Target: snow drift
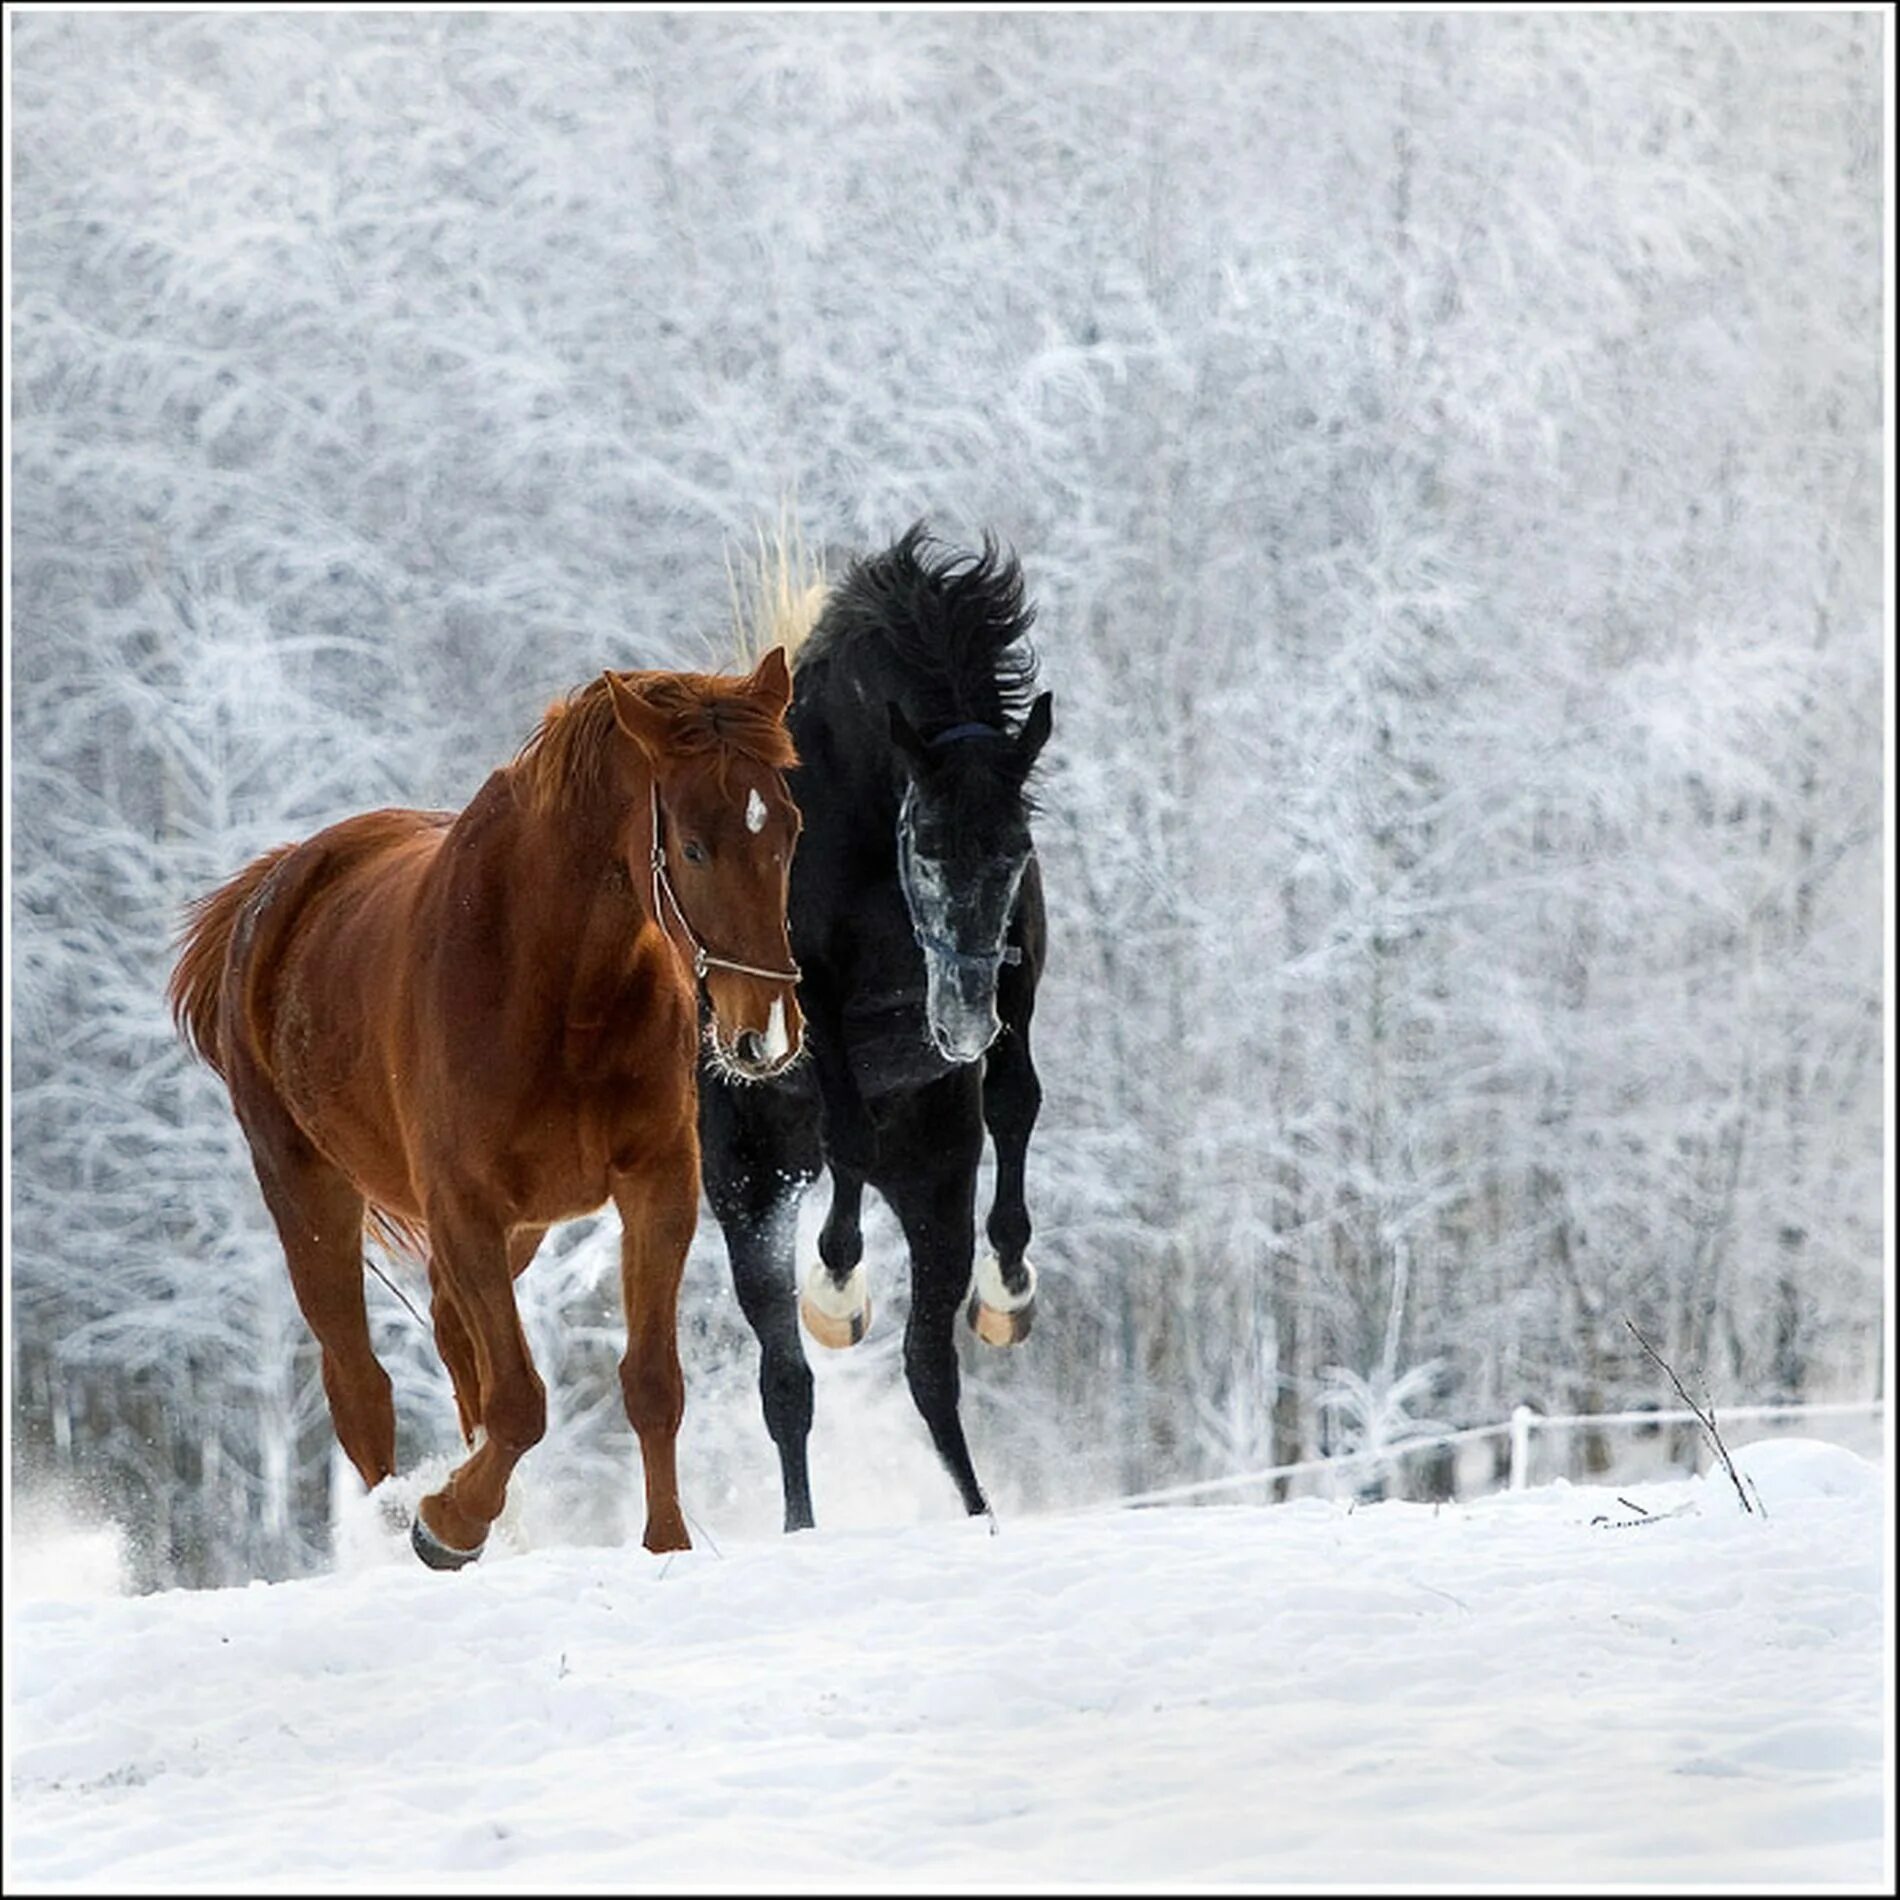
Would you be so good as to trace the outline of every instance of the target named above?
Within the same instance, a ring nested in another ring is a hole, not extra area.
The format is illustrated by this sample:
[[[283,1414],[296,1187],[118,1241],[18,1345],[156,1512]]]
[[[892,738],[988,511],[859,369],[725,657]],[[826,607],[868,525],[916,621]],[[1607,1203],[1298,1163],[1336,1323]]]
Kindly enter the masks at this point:
[[[882,1891],[907,1882],[1872,1881],[1893,1874],[1883,1761],[1884,1494],[1880,1470],[1841,1448],[1785,1439],[1741,1454],[1768,1515],[1744,1516],[1724,1475],[1608,1491],[1560,1485],[1453,1506],[1330,1503],[1074,1515],[775,1537],[659,1560],[638,1549],[495,1549],[471,1572],[439,1577],[415,1566],[391,1529],[358,1569],[278,1585],[100,1601],[21,1600],[13,1609],[11,1878],[43,1886],[194,1882],[851,1885]]]

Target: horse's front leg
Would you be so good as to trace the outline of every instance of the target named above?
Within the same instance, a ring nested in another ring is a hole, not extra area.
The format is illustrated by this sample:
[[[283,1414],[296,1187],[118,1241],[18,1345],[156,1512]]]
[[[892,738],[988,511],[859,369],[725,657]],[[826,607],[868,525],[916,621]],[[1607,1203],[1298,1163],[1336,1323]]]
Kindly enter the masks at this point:
[[[995,1146],[996,1163],[994,1193],[986,1225],[992,1251],[977,1261],[967,1314],[970,1326],[988,1345],[1015,1346],[1029,1335],[1035,1311],[1036,1273],[1026,1253],[1032,1230],[1025,1195],[1025,1156],[1043,1096],[1029,1045],[1034,986],[1028,976],[1008,967],[998,988],[1003,1027],[987,1054],[983,1086],[983,1115]]]
[[[870,1302],[860,1266],[862,1248],[860,1214],[863,1185],[877,1161],[879,1136],[852,1069],[844,1034],[842,989],[833,970],[813,962],[800,989],[819,1100],[823,1152],[832,1180],[831,1206],[819,1241],[821,1262],[810,1270],[801,1289],[800,1314],[813,1337],[828,1348],[842,1349],[864,1339],[870,1323]]]
[[[831,1201],[819,1239],[820,1260],[809,1272],[801,1292],[800,1311],[807,1329],[818,1342],[835,1350],[855,1345],[868,1334],[872,1307],[862,1267],[861,1209],[865,1175],[834,1158],[830,1161]]]
[[[643,1158],[638,1168],[616,1176],[612,1191],[623,1224],[622,1283],[629,1342],[620,1369],[625,1409],[641,1446],[647,1514],[643,1543],[652,1552],[691,1548],[678,1495],[675,1445],[684,1407],[684,1385],[677,1344],[678,1294],[696,1223],[701,1180],[697,1134],[690,1120],[675,1140]]]
[[[819,1096],[822,1139],[828,1161],[861,1178],[873,1171],[878,1141],[875,1125],[851,1067],[844,1028],[844,993],[840,978],[827,966],[811,962],[801,982],[799,996],[806,1023],[806,1035]]]
[[[507,1233],[501,1221],[475,1198],[445,1190],[431,1197],[426,1210],[434,1272],[465,1338],[470,1361],[457,1383],[461,1403],[474,1396],[480,1407],[481,1442],[440,1490],[421,1499],[411,1541],[422,1560],[433,1568],[455,1569],[479,1556],[491,1526],[504,1508],[509,1477],[521,1456],[545,1435],[546,1390],[533,1365],[515,1302]]]
[[[438,1267],[432,1261],[429,1271],[432,1299],[431,1314],[438,1351],[451,1378],[463,1440],[471,1446],[482,1415],[480,1382],[471,1339]],[[538,1225],[516,1228],[507,1241],[510,1277],[518,1279],[535,1253],[547,1229]]]
[[[799,1206],[819,1163],[818,1142],[801,1095],[738,1088],[702,1071],[699,1096],[702,1171],[707,1200],[723,1230],[733,1282],[742,1310],[760,1345],[760,1390],[763,1414],[780,1459],[787,1532],[813,1527],[807,1449],[813,1416],[813,1378],[799,1339],[795,1282],[795,1244]]]

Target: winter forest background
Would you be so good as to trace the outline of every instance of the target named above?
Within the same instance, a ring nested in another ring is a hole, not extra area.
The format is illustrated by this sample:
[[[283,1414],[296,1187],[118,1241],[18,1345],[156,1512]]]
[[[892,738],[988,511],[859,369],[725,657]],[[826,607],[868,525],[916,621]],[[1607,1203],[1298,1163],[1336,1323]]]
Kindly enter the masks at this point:
[[[730,561],[785,507],[812,546],[879,546],[920,514],[953,541],[991,529],[1023,557],[1056,714],[1039,822],[1054,936],[1037,1037],[1047,1099],[1029,1176],[1044,1294],[1035,1338],[1010,1357],[962,1346],[971,1438],[1000,1509],[1064,1503],[1336,1450],[1407,1415],[1457,1423],[1674,1400],[1622,1324],[1626,1313],[1718,1401],[1882,1396],[1882,14],[581,14],[12,14],[12,1434],[17,1496],[57,1483],[128,1527],[144,1585],[295,1575],[327,1560],[331,1437],[311,1348],[221,1086],[176,1041],[161,996],[181,906],[261,849],[379,803],[461,806],[557,696],[607,665],[705,665],[726,651]],[[621,1336],[611,1215],[556,1232],[520,1288],[552,1415],[521,1477],[562,1540],[637,1541],[637,1453],[613,1377]],[[956,1512],[904,1393],[895,1345],[906,1280],[888,1219],[866,1231],[879,1326],[855,1356],[822,1364],[814,1476],[821,1524],[873,1489],[872,1521]],[[687,1272],[684,1495],[702,1523],[777,1526],[777,1468],[756,1407],[756,1359],[708,1216]],[[377,1344],[397,1380],[405,1463],[455,1442],[447,1382],[411,1315],[372,1279]]]

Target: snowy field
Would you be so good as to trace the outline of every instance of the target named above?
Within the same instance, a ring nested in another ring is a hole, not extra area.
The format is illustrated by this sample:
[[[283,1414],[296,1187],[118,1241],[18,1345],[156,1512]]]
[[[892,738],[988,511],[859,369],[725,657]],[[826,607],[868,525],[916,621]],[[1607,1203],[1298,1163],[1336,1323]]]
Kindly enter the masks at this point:
[[[1605,1490],[1558,1485],[1458,1506],[1329,1503],[1063,1516],[761,1539],[659,1560],[639,1550],[497,1548],[468,1573],[430,1574],[364,1512],[337,1574],[274,1586],[108,1599],[40,1595],[22,1566],[11,1617],[9,1889],[627,1886],[900,1888],[935,1883],[1811,1883],[1889,1889],[1883,1469],[1841,1448],[1785,1439],[1740,1454],[1768,1516],[1744,1517],[1725,1475]]]

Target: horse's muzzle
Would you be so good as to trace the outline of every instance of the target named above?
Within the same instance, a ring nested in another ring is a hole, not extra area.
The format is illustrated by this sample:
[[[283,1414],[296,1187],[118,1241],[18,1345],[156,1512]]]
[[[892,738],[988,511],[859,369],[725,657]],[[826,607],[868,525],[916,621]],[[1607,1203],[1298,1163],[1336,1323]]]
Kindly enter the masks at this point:
[[[749,1080],[759,1081],[770,1079],[787,1069],[797,1060],[803,1041],[774,1054],[766,1035],[748,1030],[737,1036],[729,1057],[733,1067]]]
[[[925,958],[927,976],[925,1014],[931,1041],[944,1060],[964,1065],[981,1057],[1002,1027],[996,1006],[996,964],[986,958],[960,958],[952,960],[928,951]]]
[[[929,1017],[928,1027],[933,1045],[946,1060],[959,1065],[975,1061],[986,1052],[1001,1028],[1000,1020],[993,1010],[984,1013],[954,1014],[948,1022],[942,1022],[934,1014]]]

